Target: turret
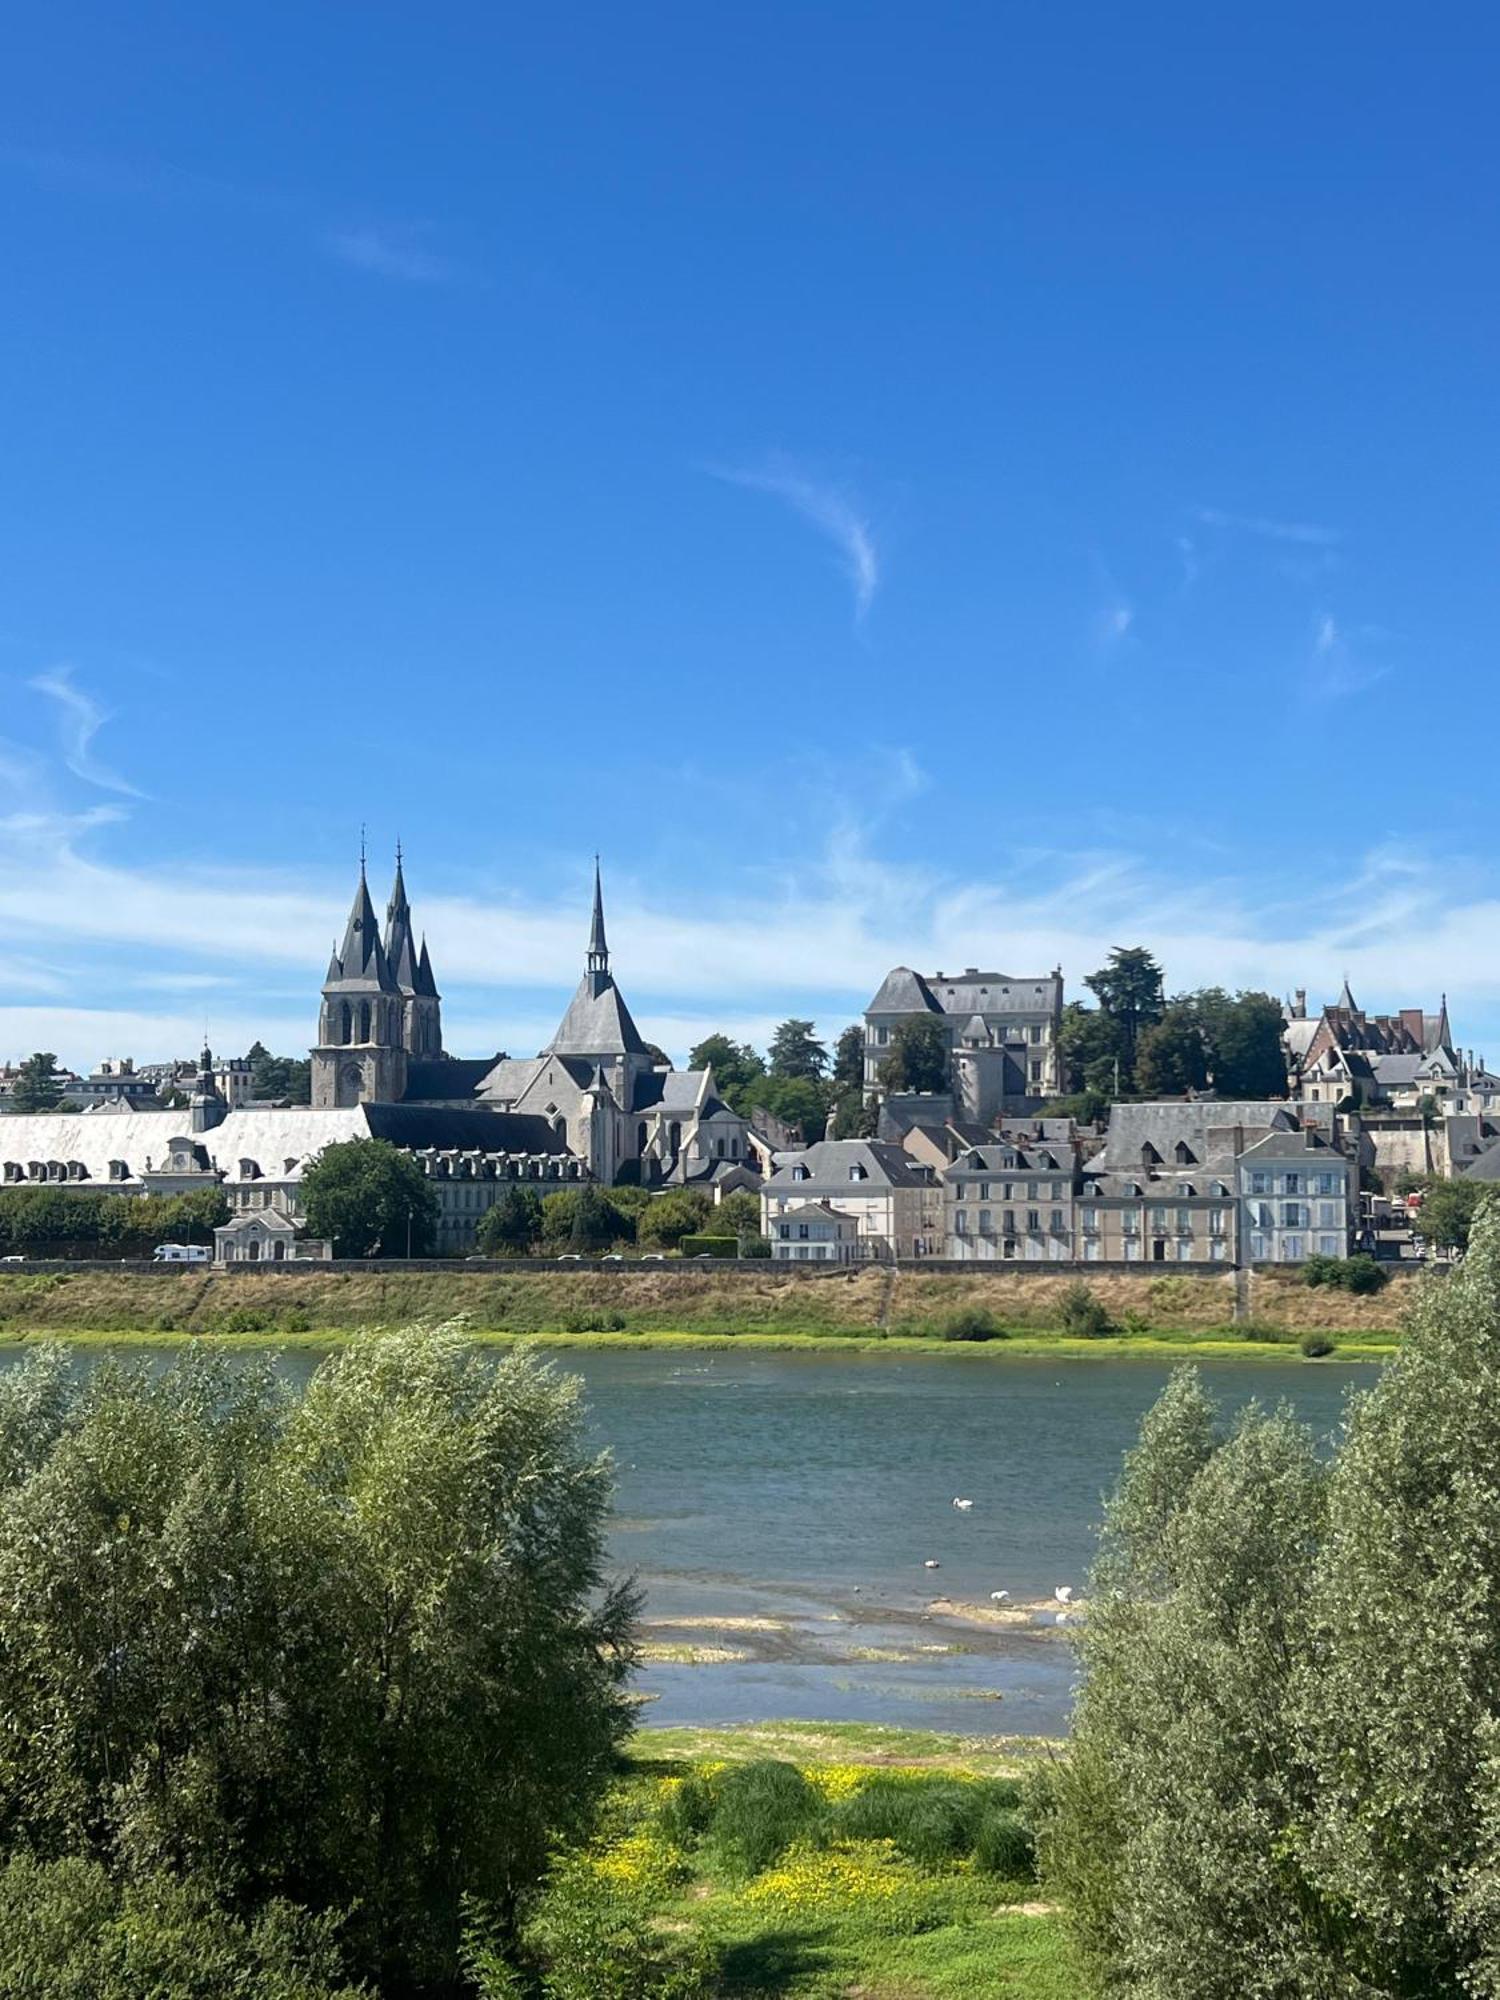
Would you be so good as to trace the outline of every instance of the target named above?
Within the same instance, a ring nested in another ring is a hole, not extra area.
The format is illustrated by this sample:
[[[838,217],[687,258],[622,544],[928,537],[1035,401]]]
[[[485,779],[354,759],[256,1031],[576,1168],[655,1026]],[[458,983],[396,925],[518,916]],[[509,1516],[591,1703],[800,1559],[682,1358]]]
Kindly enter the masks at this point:
[[[226,1115],[227,1107],[216,1086],[211,1049],[206,1044],[201,1053],[199,1069],[189,1101],[191,1131],[196,1134],[209,1130],[220,1124]]]
[[[402,1001],[402,1042],[409,1056],[434,1057],[442,1054],[441,1004],[424,938],[417,948],[404,878],[402,852],[398,842],[396,853],[396,872],[388,909],[383,950]]]
[[[362,852],[359,878],[341,946],[335,946],[323,987],[318,1040],[312,1051],[313,1104],[322,1107],[401,1100],[406,1087],[406,1055],[403,1000],[383,945],[369,892]]]

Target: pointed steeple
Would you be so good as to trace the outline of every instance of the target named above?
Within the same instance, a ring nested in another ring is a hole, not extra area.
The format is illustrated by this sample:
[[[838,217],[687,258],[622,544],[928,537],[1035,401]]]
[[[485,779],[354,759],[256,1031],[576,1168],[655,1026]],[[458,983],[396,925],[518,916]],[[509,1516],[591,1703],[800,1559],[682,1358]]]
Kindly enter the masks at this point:
[[[439,998],[426,941],[424,934],[421,941],[416,971],[416,992],[424,997]]]
[[[359,880],[346,926],[342,945],[330,967],[328,985],[374,987],[383,992],[395,991],[395,987],[381,941],[379,927],[369,893],[364,859],[362,854]]]
[[[404,881],[402,850],[398,841],[396,852],[396,872],[386,915],[386,928],[383,948],[395,983],[403,993],[413,993],[417,990],[417,959],[412,935],[411,912]]]
[[[1351,990],[1348,978],[1346,974],[1337,1006],[1352,1013],[1357,1013],[1358,1009]]]
[[[1434,1048],[1452,1052],[1451,1028],[1449,1022],[1446,993],[1441,995],[1440,1012],[1436,1027]]]
[[[605,930],[599,857],[596,853],[594,893],[587,962],[587,969],[590,975],[607,976],[609,969],[609,957]]]

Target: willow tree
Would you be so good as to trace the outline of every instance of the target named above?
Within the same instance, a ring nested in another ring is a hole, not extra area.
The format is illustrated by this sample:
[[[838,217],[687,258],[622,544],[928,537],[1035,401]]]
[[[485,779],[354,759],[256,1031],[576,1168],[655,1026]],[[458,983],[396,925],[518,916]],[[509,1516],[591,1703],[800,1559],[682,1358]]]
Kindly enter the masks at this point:
[[[1084,1674],[1072,1747],[1061,1769],[1044,1845],[1096,1991],[1177,1999],[1286,1994],[1325,2000],[1500,1995],[1500,1212],[1483,1214],[1462,1267],[1425,1282],[1402,1350],[1369,1391],[1353,1399],[1331,1459],[1285,1414],[1250,1410],[1226,1430],[1193,1373],[1178,1375],[1145,1425],[1110,1508],[1079,1648]]]

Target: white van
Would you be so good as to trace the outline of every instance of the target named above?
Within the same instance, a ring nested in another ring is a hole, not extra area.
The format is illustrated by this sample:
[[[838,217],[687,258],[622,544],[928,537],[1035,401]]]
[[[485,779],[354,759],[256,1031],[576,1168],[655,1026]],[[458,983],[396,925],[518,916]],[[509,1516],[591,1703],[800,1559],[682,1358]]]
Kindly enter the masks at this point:
[[[163,1243],[154,1247],[153,1261],[164,1263],[187,1263],[196,1264],[207,1263],[212,1260],[212,1250],[206,1246]]]

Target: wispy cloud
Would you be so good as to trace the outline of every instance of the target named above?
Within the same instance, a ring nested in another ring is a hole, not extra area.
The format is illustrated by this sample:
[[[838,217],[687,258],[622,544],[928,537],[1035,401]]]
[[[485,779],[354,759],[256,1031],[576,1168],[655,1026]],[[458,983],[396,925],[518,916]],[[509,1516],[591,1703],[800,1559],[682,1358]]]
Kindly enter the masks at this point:
[[[1132,605],[1120,598],[1116,598],[1104,606],[1096,616],[1094,623],[1094,640],[1102,651],[1109,652],[1121,645],[1129,637],[1135,622],[1135,611]]]
[[[108,200],[216,210],[279,224],[293,236],[309,233],[336,259],[366,272],[401,282],[430,285],[451,282],[460,274],[456,266],[432,246],[433,225],[368,222],[349,227],[333,224],[328,205],[314,196],[218,178],[159,162],[144,164],[110,157],[13,147],[0,148],[0,166],[23,174],[42,187],[58,193]]]
[[[137,798],[145,796],[135,786],[95,758],[92,747],[95,738],[110,716],[93,698],[75,684],[70,667],[62,665],[31,678],[30,686],[55,701],[59,709],[63,761],[75,776],[102,789]]]
[[[1316,524],[1288,521],[1260,516],[1238,514],[1214,508],[1197,508],[1194,518],[1206,525],[1250,534],[1277,541],[1317,547],[1333,547],[1343,539],[1339,532]]]
[[[333,232],[327,239],[330,250],[341,261],[374,275],[406,283],[429,285],[451,282],[457,274],[455,265],[427,246],[427,228],[394,228],[367,225]]]
[[[817,480],[779,454],[759,467],[708,467],[713,476],[743,488],[772,495],[785,503],[832,542],[838,551],[853,593],[856,620],[861,621],[869,610],[880,580],[879,558],[870,525],[857,504],[840,488]]]
[[[1390,665],[1369,662],[1356,653],[1349,637],[1332,614],[1324,610],[1315,619],[1308,673],[1308,686],[1313,695],[1324,700],[1346,697],[1365,691],[1387,677],[1391,670]],[[1373,637],[1373,628],[1362,628],[1361,637]]]

